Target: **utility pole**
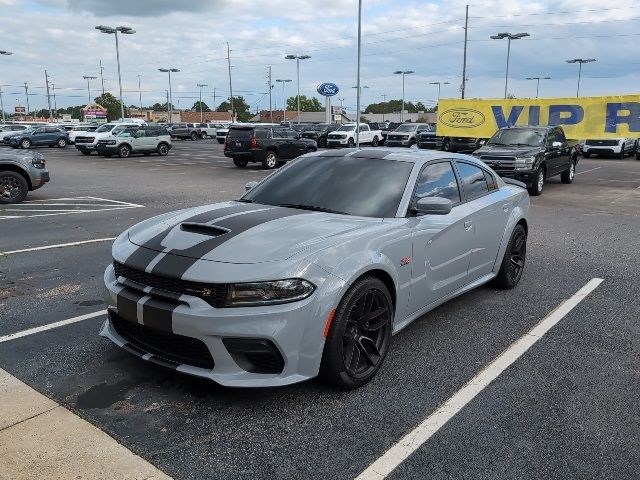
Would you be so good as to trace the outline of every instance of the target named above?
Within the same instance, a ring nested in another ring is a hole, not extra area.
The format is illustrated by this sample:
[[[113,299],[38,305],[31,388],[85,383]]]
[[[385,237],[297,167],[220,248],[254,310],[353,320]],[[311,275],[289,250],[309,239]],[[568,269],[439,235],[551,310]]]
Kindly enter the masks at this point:
[[[55,89],[55,84],[52,83],[53,98],[54,102],[54,117],[57,118],[57,103]]]
[[[166,90],[166,95],[167,113],[167,118],[168,123],[171,123],[171,111],[173,108],[169,103],[169,92],[170,91]]]
[[[384,118],[386,106],[386,102],[387,94],[382,94],[381,96],[383,99],[382,117],[382,121],[385,122],[385,118]]]
[[[0,110],[2,117],[2,121],[4,122],[6,121],[4,108],[3,104],[2,93],[2,87],[0,83]]]
[[[214,86],[213,91],[213,107],[215,112],[217,110],[216,101],[217,96],[216,93],[216,89]]]
[[[466,82],[466,68],[467,54],[468,32],[469,5],[466,5],[466,9],[464,33],[464,42],[463,65],[462,79],[461,90],[461,98],[463,99],[465,98]]]
[[[269,101],[270,119],[270,123],[273,123],[273,118],[272,97],[272,90],[273,86],[272,81],[272,68],[270,65],[268,68],[268,77],[267,84],[269,92]]]
[[[105,93],[104,82],[103,72],[104,68],[100,60],[99,62],[100,66],[100,73],[102,89],[102,95],[103,97]]]
[[[232,117],[232,121],[234,121],[235,117],[234,105],[232,87],[231,65],[230,55],[230,51],[229,42],[227,42],[227,46],[228,54],[227,58],[228,62],[229,83],[230,97],[230,102]]]
[[[360,148],[360,124],[361,102],[361,80],[360,76],[361,58],[361,29],[362,7],[362,0],[359,0],[358,5],[358,16],[357,51],[357,82],[356,86],[357,90],[356,113],[356,148]],[[298,100],[299,98],[299,91],[298,93]],[[299,78],[298,83],[299,85]],[[299,117],[298,122],[299,124]]]
[[[49,88],[49,82],[47,70],[45,68],[45,77],[47,94],[47,98],[50,115],[49,120],[51,123],[53,120],[53,111],[51,107],[51,102]]]
[[[24,82],[24,86],[26,99],[27,107],[27,115],[25,116],[28,116],[30,112],[29,101],[28,86],[27,82]]]
[[[138,79],[139,95],[139,99],[140,109],[141,113],[143,108],[142,105],[141,86],[141,75],[137,75]]]
[[[203,115],[202,96],[202,87],[204,87],[209,86],[206,84],[197,84],[197,85],[199,88],[199,97],[200,117],[200,123],[203,123]]]

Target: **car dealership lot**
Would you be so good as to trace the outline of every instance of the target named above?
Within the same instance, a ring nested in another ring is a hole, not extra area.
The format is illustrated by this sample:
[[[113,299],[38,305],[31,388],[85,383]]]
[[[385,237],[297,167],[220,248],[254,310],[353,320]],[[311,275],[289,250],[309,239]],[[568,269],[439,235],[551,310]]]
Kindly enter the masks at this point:
[[[143,362],[96,335],[105,316],[99,315],[86,320],[0,343],[0,367],[77,413],[174,478],[354,478],[447,400],[503,351],[594,277],[605,281],[393,472],[392,478],[633,478],[640,467],[638,432],[640,420],[636,404],[640,389],[637,245],[640,228],[640,162],[633,160],[581,159],[575,183],[563,186],[557,178],[549,180],[542,197],[533,198],[527,264],[521,284],[510,292],[483,286],[434,310],[396,336],[381,372],[371,384],[351,392],[335,392],[314,381],[283,388],[250,390],[224,388]],[[135,222],[166,211],[239,197],[246,182],[263,178],[268,172],[259,168],[237,169],[222,153],[222,145],[208,141],[176,141],[168,157],[138,156],[125,159],[81,156],[75,149],[43,149],[53,181],[30,195],[27,204],[74,203],[86,212],[42,217],[10,218],[0,210],[0,309],[0,337],[105,309],[101,276],[110,259],[110,239]],[[136,207],[99,211],[109,207],[87,207],[79,204],[105,202]],[[78,245],[13,253],[6,252],[70,243]]]

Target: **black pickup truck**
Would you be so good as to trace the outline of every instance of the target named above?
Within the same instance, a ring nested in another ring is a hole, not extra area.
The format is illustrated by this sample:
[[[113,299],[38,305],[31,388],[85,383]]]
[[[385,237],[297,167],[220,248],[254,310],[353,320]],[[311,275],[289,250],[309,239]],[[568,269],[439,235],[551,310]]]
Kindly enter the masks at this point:
[[[499,129],[481,148],[472,153],[475,157],[480,159],[502,177],[512,178],[526,184],[530,194],[535,197],[541,194],[546,179],[560,174],[562,183],[569,184],[573,182],[576,166],[578,162],[577,141],[567,140],[561,126],[516,126]]]

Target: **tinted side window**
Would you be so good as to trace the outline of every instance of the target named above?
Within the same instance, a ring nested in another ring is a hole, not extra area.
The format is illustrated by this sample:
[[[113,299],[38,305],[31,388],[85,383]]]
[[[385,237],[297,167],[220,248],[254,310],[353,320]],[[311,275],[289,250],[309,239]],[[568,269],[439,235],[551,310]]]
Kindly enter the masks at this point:
[[[498,189],[497,184],[495,179],[494,176],[485,170],[483,172],[485,176],[485,180],[486,180],[488,185],[489,191],[492,191]]]
[[[437,197],[449,199],[455,204],[461,201],[459,188],[452,166],[450,162],[442,162],[434,164],[427,165],[422,171],[418,179],[415,194],[416,198],[431,197]]]
[[[263,129],[256,129],[254,135],[255,138],[258,139],[265,139],[269,138],[268,133],[270,131]]]
[[[471,164],[460,162],[456,162],[462,182],[464,191],[468,199],[469,198],[474,198],[482,195],[488,192],[489,188],[482,169]]]

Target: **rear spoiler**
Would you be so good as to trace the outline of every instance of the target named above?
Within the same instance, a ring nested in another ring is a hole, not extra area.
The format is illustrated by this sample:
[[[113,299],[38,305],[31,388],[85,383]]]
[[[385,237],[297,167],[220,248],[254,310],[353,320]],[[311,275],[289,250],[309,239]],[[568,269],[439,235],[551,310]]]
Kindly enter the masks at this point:
[[[511,185],[517,186],[524,189],[528,189],[527,188],[526,184],[515,179],[502,177],[502,179],[506,184]]]

